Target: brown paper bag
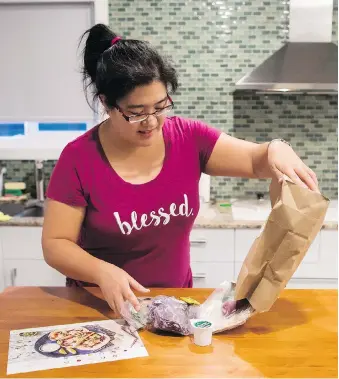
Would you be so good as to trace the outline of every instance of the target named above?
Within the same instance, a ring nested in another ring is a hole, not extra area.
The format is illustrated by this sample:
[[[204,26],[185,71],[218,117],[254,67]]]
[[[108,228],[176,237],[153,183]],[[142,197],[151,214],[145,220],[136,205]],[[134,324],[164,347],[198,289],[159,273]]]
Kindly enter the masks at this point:
[[[275,180],[271,182],[270,193],[272,208],[270,215],[259,236],[254,242],[243,264],[236,283],[235,296],[236,300],[247,299],[256,312],[260,312],[269,310],[296,270],[316,236],[321,229],[330,201],[322,195],[294,184],[288,180],[284,180],[281,185]]]

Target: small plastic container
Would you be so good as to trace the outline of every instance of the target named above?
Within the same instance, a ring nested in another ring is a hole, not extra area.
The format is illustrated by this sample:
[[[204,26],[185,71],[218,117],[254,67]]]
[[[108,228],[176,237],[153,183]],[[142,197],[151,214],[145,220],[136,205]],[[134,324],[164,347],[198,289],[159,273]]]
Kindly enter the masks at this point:
[[[213,326],[211,322],[203,319],[194,319],[190,321],[193,328],[194,344],[200,346],[207,346],[211,345],[212,341],[212,338]]]

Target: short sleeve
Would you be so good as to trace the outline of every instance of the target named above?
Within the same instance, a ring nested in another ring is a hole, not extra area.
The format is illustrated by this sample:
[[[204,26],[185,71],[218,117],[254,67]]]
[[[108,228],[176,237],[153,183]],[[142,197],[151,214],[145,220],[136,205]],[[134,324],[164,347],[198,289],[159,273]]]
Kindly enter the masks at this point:
[[[76,155],[72,145],[68,144],[64,149],[61,154],[52,172],[46,193],[47,198],[49,198],[71,206],[87,207],[87,203],[76,166]]]
[[[200,121],[196,120],[190,120],[190,126],[193,138],[196,145],[198,149],[200,162],[201,171],[204,172],[209,159],[211,155],[217,141],[221,135],[222,131],[214,127],[212,127]]]

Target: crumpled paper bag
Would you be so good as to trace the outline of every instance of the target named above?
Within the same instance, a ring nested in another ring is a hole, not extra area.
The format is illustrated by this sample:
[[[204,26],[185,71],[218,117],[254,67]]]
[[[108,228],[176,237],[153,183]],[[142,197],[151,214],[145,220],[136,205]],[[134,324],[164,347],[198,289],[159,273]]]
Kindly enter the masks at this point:
[[[284,179],[282,183],[273,180],[270,187],[270,193],[272,208],[271,212],[259,236],[254,242],[243,264],[236,283],[235,300],[247,299],[256,312],[268,311],[295,272],[322,226],[329,204],[329,200],[320,194],[297,185],[288,180]]]

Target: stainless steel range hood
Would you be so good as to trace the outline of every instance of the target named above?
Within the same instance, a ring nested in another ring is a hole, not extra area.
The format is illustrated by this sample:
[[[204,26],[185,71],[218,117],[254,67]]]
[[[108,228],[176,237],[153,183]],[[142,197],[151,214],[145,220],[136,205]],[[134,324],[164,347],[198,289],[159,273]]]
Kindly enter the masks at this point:
[[[338,48],[336,44],[332,43],[302,43],[292,42],[286,44],[260,65],[251,73],[240,80],[236,85],[236,89],[241,90],[275,91],[284,92],[294,91],[301,92],[337,92],[338,88]]]
[[[286,43],[277,51],[251,72],[236,83],[236,90],[249,90],[257,92],[266,92],[270,93],[279,92],[324,93],[337,93],[338,89],[338,46],[331,42],[332,32],[332,14],[333,0],[313,0],[319,4],[312,7],[312,1],[290,0],[290,42]],[[307,3],[307,8],[305,11],[305,3]]]

